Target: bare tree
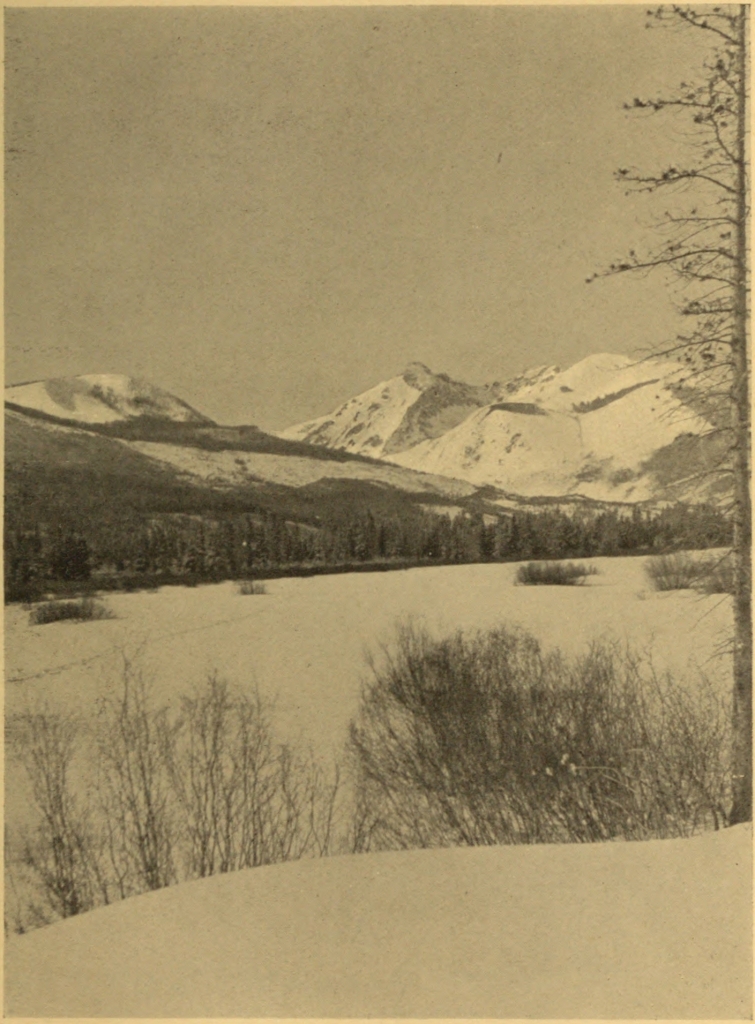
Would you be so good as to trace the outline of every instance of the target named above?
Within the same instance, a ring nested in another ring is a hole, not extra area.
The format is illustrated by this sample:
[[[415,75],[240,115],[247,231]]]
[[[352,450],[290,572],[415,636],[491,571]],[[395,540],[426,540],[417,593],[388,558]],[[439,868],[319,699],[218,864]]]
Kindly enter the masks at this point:
[[[188,877],[199,877],[309,856],[326,856],[331,850],[339,782],[336,770],[332,783],[313,757],[296,754],[292,749],[276,742],[271,720],[272,706],[256,692],[248,694],[212,674],[203,686],[182,701],[181,718],[165,736],[164,753],[178,807],[179,846],[184,850]]]
[[[274,703],[213,676],[174,705],[156,702],[151,682],[125,656],[120,693],[101,699],[95,718],[42,708],[9,718],[5,745],[28,779],[32,816],[28,826],[6,828],[6,874],[12,899],[6,902],[6,928],[21,931],[182,880],[301,858],[327,856],[343,847],[339,768],[326,769],[311,752],[301,752],[277,741],[272,719]]]
[[[637,98],[625,107],[641,114],[678,116],[690,127],[688,162],[667,166],[654,174],[622,167],[616,177],[632,191],[669,195],[669,205],[658,226],[663,239],[658,248],[643,254],[634,251],[608,269],[607,275],[665,269],[682,283],[684,297],[679,311],[691,326],[659,354],[678,357],[687,370],[684,377],[705,403],[721,453],[715,471],[728,477],[734,533],[734,612],[733,789],[732,824],[752,819],[752,692],[751,507],[750,492],[751,446],[748,331],[749,312],[748,205],[748,122],[749,4],[698,8],[670,5],[648,12],[649,23],[689,30],[708,37],[712,45],[697,82],[683,82],[674,96],[652,99]]]
[[[100,867],[96,830],[85,802],[77,796],[78,785],[74,779],[81,757],[81,723],[71,714],[50,712],[47,708],[13,717],[7,726],[12,754],[24,767],[30,784],[32,800],[37,813],[37,824],[23,830],[18,859],[35,880],[36,886],[53,918],[74,916],[109,900],[107,885]],[[43,921],[51,919],[44,911],[39,911]]]
[[[104,817],[107,825],[113,872],[121,895],[161,888],[176,880],[174,857],[174,832],[170,783],[164,762],[163,749],[167,708],[155,709],[152,705],[149,686],[139,671],[124,657],[123,688],[120,696],[104,701],[98,726],[99,756]]]

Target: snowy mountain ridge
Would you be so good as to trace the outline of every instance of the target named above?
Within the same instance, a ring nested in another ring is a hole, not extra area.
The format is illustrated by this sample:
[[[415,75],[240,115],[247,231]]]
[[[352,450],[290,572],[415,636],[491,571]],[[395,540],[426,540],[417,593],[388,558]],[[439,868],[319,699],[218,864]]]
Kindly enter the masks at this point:
[[[520,387],[532,386],[557,372],[555,367],[539,367],[506,384],[472,385],[453,380],[445,374],[435,374],[422,363],[414,362],[408,365],[403,374],[385,381],[349,400],[330,414],[291,427],[279,433],[283,437],[379,458],[406,450],[423,441],[441,436],[462,422],[477,409],[485,407]]]
[[[213,423],[210,419],[198,412],[180,399],[142,379],[116,374],[91,374],[80,376],[42,380],[5,387],[5,402],[27,409],[64,419],[93,424],[103,424],[140,417],[151,417],[185,423]]]
[[[563,370],[556,366],[539,366],[503,383],[467,385],[412,363],[400,377],[393,378],[349,400],[329,415],[287,429],[281,436],[382,458],[409,467],[527,496],[581,496],[601,501],[645,501],[663,497],[706,498],[709,491],[692,479],[705,452],[710,424],[682,385],[683,371],[679,364],[659,357],[635,360],[623,355],[598,352]]]
[[[305,462],[324,448],[350,456],[370,456],[374,470],[359,469],[370,477],[382,461],[411,474],[428,474],[455,487],[492,488],[508,497],[625,502],[714,499],[724,489],[724,478],[709,471],[721,463],[720,436],[710,429],[717,415],[677,363],[659,357],[635,360],[622,355],[598,353],[567,368],[540,365],[506,381],[478,385],[463,383],[415,361],[402,373],[346,401],[333,412],[280,432],[281,443],[299,443]],[[216,428],[213,422],[178,398],[142,380],[114,374],[93,374],[13,385],[5,389],[6,403],[22,412],[52,417],[93,430],[128,425],[127,441],[159,442],[159,456],[181,472],[193,472],[186,463],[187,449],[172,445],[176,428]],[[194,475],[234,483],[252,471],[243,458],[194,453]],[[217,437],[212,444],[233,449],[233,440]],[[158,448],[149,447],[150,458],[158,458]]]

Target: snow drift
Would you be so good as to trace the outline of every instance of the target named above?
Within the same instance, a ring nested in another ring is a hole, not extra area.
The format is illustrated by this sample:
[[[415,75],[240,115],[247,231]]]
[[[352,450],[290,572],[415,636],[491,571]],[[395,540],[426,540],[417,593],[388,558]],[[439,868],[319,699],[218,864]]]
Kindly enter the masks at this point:
[[[11,939],[6,946],[6,1015],[30,1017],[278,1017],[699,1018],[749,1018],[751,995],[751,829],[741,826],[691,839],[585,845],[459,848],[362,855],[265,867],[193,882],[141,896]]]

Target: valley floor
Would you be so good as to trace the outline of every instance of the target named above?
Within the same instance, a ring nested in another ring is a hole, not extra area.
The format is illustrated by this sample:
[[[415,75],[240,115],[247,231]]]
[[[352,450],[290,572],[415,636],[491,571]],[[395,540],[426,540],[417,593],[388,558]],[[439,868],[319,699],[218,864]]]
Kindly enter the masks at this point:
[[[124,654],[151,678],[160,697],[181,694],[213,670],[233,681],[278,697],[277,720],[286,738],[302,740],[324,754],[339,753],[367,670],[363,655],[391,638],[395,624],[411,616],[437,633],[517,623],[532,631],[545,647],[558,646],[571,654],[585,649],[592,639],[612,637],[651,654],[657,667],[693,677],[699,669],[728,687],[730,665],[720,650],[730,632],[731,599],[722,595],[704,596],[692,591],[654,592],[644,573],[645,558],[598,558],[590,560],[600,571],[582,587],[527,587],[514,585],[517,563],[430,567],[400,571],[270,580],[265,595],[241,596],[232,582],[193,588],[166,587],[154,592],[107,594],[103,599],[115,618],[81,623],[63,622],[30,626],[28,609],[16,604],[5,608],[6,714],[20,711],[39,702],[85,708],[118,683]]]
[[[457,849],[362,855],[279,865],[178,885],[9,939],[6,956],[6,1014],[17,1016],[395,1016],[744,1018],[750,1014],[750,832],[742,827],[691,839],[581,846]],[[598,638],[614,638],[652,656],[655,664],[693,682],[701,669],[722,689],[730,686],[730,660],[721,650],[731,629],[731,599],[688,591],[657,593],[649,587],[642,558],[591,559],[601,572],[578,587],[516,587],[516,564],[486,564],[268,581],[265,595],[241,596],[233,583],[104,596],[114,619],[32,626],[22,605],[6,607],[6,715],[40,706],[86,709],[118,686],[124,654],[152,678],[159,699],[176,699],[211,671],[277,698],[276,722],[283,738],[311,745],[320,756],[339,758],[367,670],[364,653],[390,640],[395,623],[411,616],[437,633],[519,622],[544,644],[576,653]],[[28,797],[17,768],[6,772],[6,823],[23,820]]]

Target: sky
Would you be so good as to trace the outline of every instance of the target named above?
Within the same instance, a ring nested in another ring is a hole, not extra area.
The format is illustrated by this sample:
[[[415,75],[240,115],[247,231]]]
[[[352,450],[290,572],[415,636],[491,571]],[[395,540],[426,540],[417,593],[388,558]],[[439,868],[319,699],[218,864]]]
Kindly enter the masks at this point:
[[[470,383],[500,381],[534,365],[571,364],[596,351],[628,353],[672,339],[679,326],[672,284],[662,274],[642,279],[623,276],[585,284],[587,276],[653,239],[653,199],[626,195],[613,176],[618,167],[658,168],[675,160],[688,141],[680,123],[626,112],[622,105],[636,96],[661,95],[692,75],[702,56],[694,33],[645,28],[645,5],[627,6],[50,8],[6,9],[6,383],[89,373],[121,373],[149,379],[222,423],[252,423],[272,431],[329,411],[342,401],[402,371],[411,360]]]

